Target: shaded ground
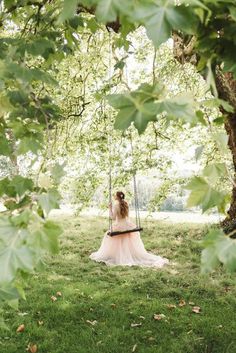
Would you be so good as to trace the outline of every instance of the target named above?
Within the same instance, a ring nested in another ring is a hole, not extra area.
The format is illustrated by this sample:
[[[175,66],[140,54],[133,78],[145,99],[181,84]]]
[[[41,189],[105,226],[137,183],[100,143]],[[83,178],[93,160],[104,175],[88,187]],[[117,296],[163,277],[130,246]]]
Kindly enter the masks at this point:
[[[236,323],[235,319],[236,301],[235,281],[221,269],[209,278],[199,275],[200,248],[199,241],[206,230],[206,225],[189,224],[183,225],[157,221],[149,221],[144,223],[145,230],[142,236],[147,249],[170,259],[172,265],[162,270],[151,269],[118,267],[109,268],[102,264],[93,263],[87,256],[99,246],[103,234],[107,226],[107,220],[84,217],[77,218],[68,215],[59,217],[65,229],[65,233],[61,238],[61,253],[57,256],[51,256],[46,259],[47,265],[45,272],[36,275],[29,281],[27,289],[27,302],[21,302],[19,313],[8,309],[4,314],[11,331],[1,333],[0,346],[0,353],[23,353],[29,343],[37,344],[39,353],[126,353],[130,352],[145,353],[236,353]],[[25,332],[17,334],[15,329],[21,324],[25,324]],[[201,307],[199,315],[192,312],[193,305]],[[161,320],[154,320],[154,314],[164,314]],[[56,301],[51,301],[51,296],[57,297]],[[169,304],[177,306],[171,309]]]

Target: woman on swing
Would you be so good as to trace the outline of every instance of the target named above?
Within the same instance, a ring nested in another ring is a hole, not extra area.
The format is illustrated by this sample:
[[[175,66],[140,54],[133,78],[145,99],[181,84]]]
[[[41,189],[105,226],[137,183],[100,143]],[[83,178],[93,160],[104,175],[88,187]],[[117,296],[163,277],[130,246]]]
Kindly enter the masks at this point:
[[[169,262],[169,260],[147,252],[140,237],[140,233],[138,231],[118,235],[111,237],[108,231],[105,235],[98,251],[91,254],[90,257],[93,260],[106,263],[108,265],[121,265],[132,266],[134,265],[148,267],[162,267]],[[110,218],[115,221],[112,228],[113,231],[122,231],[131,230],[137,227],[129,220],[129,208],[128,204],[125,200],[125,194],[119,190],[114,196],[115,200],[113,208],[111,203],[109,206]]]

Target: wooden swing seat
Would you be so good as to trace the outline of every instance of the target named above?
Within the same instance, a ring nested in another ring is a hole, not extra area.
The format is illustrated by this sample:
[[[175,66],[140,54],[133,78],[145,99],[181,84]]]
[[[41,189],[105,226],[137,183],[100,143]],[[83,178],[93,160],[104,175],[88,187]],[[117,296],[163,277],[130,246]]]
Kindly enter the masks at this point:
[[[112,237],[112,236],[116,236],[124,234],[126,234],[130,233],[143,231],[143,228],[139,227],[136,228],[128,230],[120,231],[111,231],[113,232],[108,231],[107,234]]]

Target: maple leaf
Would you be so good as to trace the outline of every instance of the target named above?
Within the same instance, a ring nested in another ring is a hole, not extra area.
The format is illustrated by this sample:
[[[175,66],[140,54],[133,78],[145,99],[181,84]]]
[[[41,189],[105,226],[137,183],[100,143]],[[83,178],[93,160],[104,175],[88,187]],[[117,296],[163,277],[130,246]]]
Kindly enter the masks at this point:
[[[185,300],[181,299],[183,300],[180,300],[179,305],[178,303],[179,307],[182,307],[186,305],[186,304]]]
[[[51,296],[51,298],[52,302],[53,302],[57,301],[57,297],[53,296]]]
[[[97,320],[89,321],[91,320],[86,320],[86,322],[93,326],[97,324]]]
[[[27,349],[28,352],[32,353],[36,353],[38,349],[36,344],[29,343]]]
[[[16,331],[17,333],[24,332],[25,328],[25,326],[26,325],[23,324],[19,325],[19,326]]]
[[[176,308],[176,305],[174,304],[168,304],[166,305],[168,309],[172,309]]]
[[[131,323],[131,327],[138,327],[142,326],[142,323]]]
[[[195,306],[192,308],[192,312],[197,313],[195,314],[199,314],[201,309],[199,306]]]
[[[165,318],[166,316],[163,314],[154,314],[153,318],[155,318],[153,319],[159,321]]]

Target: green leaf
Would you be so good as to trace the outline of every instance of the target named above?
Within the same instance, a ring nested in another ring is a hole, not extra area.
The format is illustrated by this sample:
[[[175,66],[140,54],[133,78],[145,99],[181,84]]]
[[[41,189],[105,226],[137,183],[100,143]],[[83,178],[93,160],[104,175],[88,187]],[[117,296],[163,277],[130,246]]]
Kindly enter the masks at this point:
[[[9,300],[7,303],[9,306],[15,310],[18,310],[19,308],[19,300],[17,299],[11,299],[13,300]]]
[[[122,70],[125,66],[125,62],[122,60],[119,61],[114,65],[114,69],[117,70],[118,69]]]
[[[12,224],[9,218],[10,217],[2,216],[0,218],[0,246],[2,241],[4,244],[8,244],[10,240],[11,241],[17,236],[19,229]]]
[[[117,17],[117,2],[118,4],[119,0],[99,0],[97,5],[96,12],[96,16],[98,19],[100,21],[105,23],[115,21]]]
[[[0,155],[9,156],[11,153],[12,152],[9,142],[6,137],[5,134],[0,134],[0,141],[1,139],[0,148]]]
[[[218,133],[214,133],[213,137],[217,145],[221,152],[226,153],[230,152],[229,151],[228,144],[228,135],[224,132],[216,132]]]
[[[0,71],[3,77],[12,79],[16,79],[21,81],[25,83],[31,83],[35,81],[41,81],[52,85],[56,85],[57,83],[55,79],[48,73],[37,68],[33,68],[31,69],[27,67],[22,64],[20,65],[14,62],[6,62],[8,63],[1,61]]]
[[[110,95],[107,97],[109,104],[115,108],[120,110],[116,118],[114,127],[117,129],[124,130],[128,128],[131,124],[133,122],[139,133],[143,133],[146,128],[148,123],[156,120],[156,116],[160,109],[158,105],[154,103],[155,99],[159,96],[162,90],[162,86],[156,84],[152,86],[147,84],[142,84],[136,91],[130,92],[123,94]]]
[[[40,249],[41,250],[45,250],[50,252],[54,254],[58,253],[59,249],[59,245],[58,238],[62,231],[61,227],[57,225],[57,224],[50,220],[47,220],[42,227],[35,232],[34,232],[32,237],[31,240],[31,245]]]
[[[35,154],[37,154],[40,149],[42,149],[43,146],[41,140],[34,138],[34,136],[29,136],[31,137],[26,137],[22,138],[18,147],[17,152],[18,155],[24,154],[30,151],[34,153]],[[37,136],[38,138],[38,133]]]
[[[125,130],[131,125],[132,121],[138,130],[139,134],[143,133],[150,121],[156,121],[158,114],[166,113],[169,119],[180,119],[193,125],[197,123],[198,119],[193,109],[193,101],[191,96],[182,94],[170,99],[163,100],[158,100],[163,92],[163,86],[159,84],[150,85],[148,84],[142,84],[137,90],[121,94],[114,94],[107,97],[108,101],[112,107],[120,110],[115,121],[115,129]]]
[[[207,177],[208,177],[211,182],[215,183],[220,179],[218,178],[224,177],[227,175],[227,171],[225,163],[214,163],[206,166],[203,171],[203,175]]]
[[[187,95],[180,94],[172,98],[161,101],[163,102],[158,103],[160,108],[160,112],[166,112],[169,119],[179,119],[183,121],[184,122],[192,124],[196,124],[198,120],[195,113],[193,109],[193,100],[191,96]]]
[[[64,0],[63,4],[63,8],[58,20],[58,22],[59,24],[73,17],[76,13],[77,6],[79,2],[79,0]]]
[[[218,99],[218,92],[216,87],[215,78],[212,68],[212,59],[209,59],[207,62],[206,66],[207,68],[206,83],[212,91],[212,92],[216,99],[217,97]]]
[[[204,240],[203,244],[206,248],[202,251],[201,260],[201,264],[202,266],[201,271],[204,273],[208,273],[213,271],[217,266],[220,262],[218,257],[218,253],[216,245],[217,240],[222,239],[225,237],[223,232],[219,229],[212,229],[207,235]]]
[[[35,256],[34,252],[26,246],[23,246],[19,248],[13,246],[9,246],[4,248],[0,250],[0,269],[1,267],[0,276],[0,283],[8,283],[12,281],[16,276],[18,270],[22,270],[28,272],[32,272],[34,268],[35,262],[34,263]]]
[[[6,195],[12,196],[16,195],[15,194],[14,191],[15,193],[14,187],[11,191],[11,194],[9,195],[8,193],[8,189],[10,182],[9,178],[5,177],[7,178],[5,178],[1,180],[0,181],[0,196],[2,196],[6,194]]]
[[[234,112],[234,108],[226,101],[221,99],[216,98],[212,98],[210,99],[205,100],[201,103],[205,106],[211,108],[220,108],[218,107],[222,106],[224,110],[230,113]]]
[[[82,17],[77,15],[69,19],[69,24],[72,28],[77,29],[79,27],[84,27],[84,22],[83,18],[80,18]]]
[[[154,45],[158,47],[161,44],[166,41],[171,37],[171,33],[172,29],[181,29],[187,33],[192,34],[193,33],[197,23],[197,18],[194,13],[189,7],[180,5],[181,6],[176,6],[173,1],[167,0],[160,0],[160,1],[153,3],[148,2],[139,4],[134,8],[134,13],[130,15],[132,19],[136,20],[142,24],[146,27],[148,37],[153,41]]]
[[[224,239],[222,239],[216,243],[216,248],[217,246],[219,260],[221,261],[230,272],[236,271],[236,240],[234,239],[229,238],[225,236]]]
[[[208,248],[203,250],[201,256],[201,267],[202,265],[201,272],[204,273],[208,273],[213,271],[220,263],[219,258],[218,260],[218,255],[217,251],[215,247],[210,247]]]
[[[195,158],[197,162],[200,158],[204,149],[204,146],[202,145],[200,146],[198,146],[195,150]]]
[[[96,31],[99,29],[99,25],[95,19],[96,18],[90,18],[90,19],[86,21],[87,25],[87,26],[91,31],[93,34],[97,32]]]
[[[29,223],[29,221],[31,217],[31,211],[29,209],[25,209],[25,210],[18,214],[11,217],[11,220],[12,224],[18,227],[23,227],[25,228]]]
[[[57,190],[53,189],[52,189],[45,193],[41,194],[38,198],[40,206],[42,207],[43,211],[45,216],[47,216],[52,209],[57,209],[59,208],[59,204],[60,196]]]
[[[20,295],[17,289],[9,284],[5,284],[7,285],[1,285],[0,290],[0,301],[6,301],[18,299],[20,298]]]
[[[202,253],[202,272],[210,272],[215,269],[215,268],[220,262],[231,272],[236,271],[236,243],[235,239],[232,239],[225,235],[221,229],[212,229],[205,238],[202,243],[205,248]]]
[[[34,56],[38,56],[40,55],[45,58],[47,58],[49,54],[55,53],[54,52],[54,42],[49,40],[45,38],[37,38],[32,41],[32,42],[24,44],[24,50],[30,54]]]
[[[9,327],[7,326],[2,316],[1,317],[2,313],[1,311],[0,313],[0,329],[3,330],[10,331]]]
[[[186,189],[192,190],[187,201],[187,207],[201,206],[203,212],[211,208],[217,207],[219,212],[220,212],[224,213],[225,211],[226,204],[228,200],[228,195],[222,192],[218,191],[213,188],[201,177],[196,177],[196,176],[192,178],[192,180],[186,185]]]
[[[66,174],[64,170],[65,164],[61,165],[58,163],[56,163],[53,167],[51,173],[53,178],[57,184],[60,183],[61,178]]]
[[[11,179],[9,186],[13,188],[13,186],[16,192],[16,195],[21,196],[27,191],[32,191],[34,186],[34,184],[32,180],[28,178],[23,177],[19,175],[16,176]]]

